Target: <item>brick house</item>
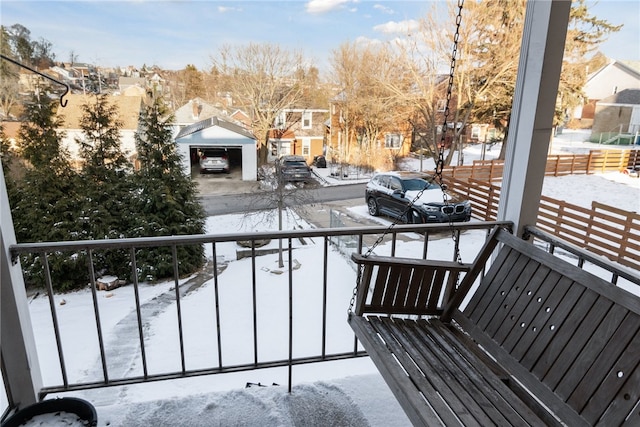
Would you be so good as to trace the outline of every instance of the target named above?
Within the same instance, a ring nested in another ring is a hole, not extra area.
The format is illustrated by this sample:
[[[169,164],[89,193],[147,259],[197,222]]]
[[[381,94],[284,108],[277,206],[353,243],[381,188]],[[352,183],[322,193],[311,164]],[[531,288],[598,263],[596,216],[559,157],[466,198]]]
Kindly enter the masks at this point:
[[[268,160],[273,161],[278,157],[284,155],[302,155],[310,164],[316,155],[325,154],[325,130],[327,117],[329,110],[325,109],[283,109],[277,117],[274,124],[274,128],[269,132],[269,143]]]

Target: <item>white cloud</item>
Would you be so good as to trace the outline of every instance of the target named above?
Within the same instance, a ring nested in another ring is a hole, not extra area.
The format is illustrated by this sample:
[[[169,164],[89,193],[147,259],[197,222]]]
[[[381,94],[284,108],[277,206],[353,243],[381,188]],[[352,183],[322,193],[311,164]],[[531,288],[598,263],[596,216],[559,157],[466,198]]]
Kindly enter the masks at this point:
[[[380,4],[377,4],[372,7],[384,13],[389,14],[394,14],[395,12],[394,10],[390,8]]]
[[[361,36],[357,38],[356,37],[355,43],[358,45],[367,46],[378,45],[382,44],[382,41],[378,39],[372,39],[367,37]]]
[[[308,13],[323,13],[331,11],[337,9],[343,8],[346,3],[350,3],[352,0],[310,0],[306,5],[306,9]]]
[[[411,32],[415,30],[419,27],[419,22],[416,20],[406,20],[401,22],[390,21],[384,24],[381,24],[374,27],[373,30],[387,34],[400,33],[406,33]]]
[[[237,12],[242,12],[242,10],[241,8],[222,6],[218,6],[218,12],[223,13],[236,11]]]

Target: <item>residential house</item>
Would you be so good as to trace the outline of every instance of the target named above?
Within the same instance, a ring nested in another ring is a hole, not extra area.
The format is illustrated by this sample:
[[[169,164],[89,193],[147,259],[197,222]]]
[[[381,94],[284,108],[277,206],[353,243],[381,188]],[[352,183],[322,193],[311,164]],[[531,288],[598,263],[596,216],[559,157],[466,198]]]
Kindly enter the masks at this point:
[[[611,60],[608,64],[589,75],[583,89],[585,96],[585,100],[584,105],[576,109],[573,114],[573,119],[581,121],[581,127],[586,128],[590,127],[595,119],[596,105],[597,102],[626,89],[640,89],[640,62],[636,61],[625,61]]]
[[[197,122],[214,117],[218,117],[250,130],[251,124],[250,118],[246,113],[241,110],[237,109],[229,115],[229,110],[218,103],[214,105],[198,97],[195,97],[174,111],[175,124],[179,130],[184,127]]]
[[[236,123],[241,123],[245,128],[250,129],[252,124],[252,122],[251,118],[248,114],[243,111],[239,109],[237,109],[229,115]]]
[[[329,110],[325,109],[313,109],[291,108],[281,110],[275,120],[274,127],[269,133],[269,139],[268,144],[269,148],[268,155],[268,160],[272,161],[283,155],[300,155],[304,157],[308,163],[312,162],[314,156],[325,154],[325,123]]]
[[[218,117],[225,118],[230,121],[227,110],[219,108],[198,97],[195,97],[174,111],[175,124],[180,130],[186,126],[214,117]]]
[[[79,145],[75,139],[82,139],[84,135],[80,127],[80,123],[84,112],[83,105],[91,102],[93,97],[92,95],[68,94],[65,98],[67,102],[66,108],[59,108],[57,114],[63,118],[63,126],[59,129],[65,133],[62,144],[69,152],[72,161],[78,164],[82,161],[79,154]],[[121,140],[121,147],[129,159],[135,163],[137,156],[135,142],[135,134],[138,129],[139,114],[143,105],[143,98],[139,96],[111,96],[108,101],[117,106],[119,113],[119,118],[122,122],[122,126],[120,130]]]
[[[342,93],[330,101],[330,114],[326,124],[327,139],[326,156],[329,161],[335,163],[344,163],[369,166],[377,170],[389,170],[395,168],[395,160],[408,154],[411,148],[412,134],[409,122],[406,120],[392,125],[380,132],[379,140],[364,144],[362,136],[357,134],[358,123],[350,119],[347,112],[344,108],[344,99]],[[366,151],[361,148],[366,145],[368,147]]]
[[[591,140],[595,142],[610,143],[620,143],[624,142],[631,143],[638,142],[638,134],[640,134],[640,88],[636,89],[626,89],[616,93],[598,101],[595,105],[595,114],[592,129]]]
[[[121,94],[125,94],[130,88],[135,87],[137,90],[140,89],[142,90],[142,93],[146,93],[147,82],[145,78],[139,77],[120,77],[118,83],[118,89]]]

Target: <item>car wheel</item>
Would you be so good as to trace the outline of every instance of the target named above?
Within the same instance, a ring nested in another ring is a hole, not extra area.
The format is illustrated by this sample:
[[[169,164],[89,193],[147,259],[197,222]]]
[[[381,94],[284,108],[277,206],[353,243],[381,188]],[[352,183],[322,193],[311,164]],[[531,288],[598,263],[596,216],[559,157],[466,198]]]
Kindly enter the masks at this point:
[[[370,215],[375,216],[379,216],[379,211],[377,201],[372,197],[367,200],[368,211]]]
[[[404,219],[406,224],[421,224],[422,220],[419,215],[415,210],[411,209],[405,214],[405,215]]]

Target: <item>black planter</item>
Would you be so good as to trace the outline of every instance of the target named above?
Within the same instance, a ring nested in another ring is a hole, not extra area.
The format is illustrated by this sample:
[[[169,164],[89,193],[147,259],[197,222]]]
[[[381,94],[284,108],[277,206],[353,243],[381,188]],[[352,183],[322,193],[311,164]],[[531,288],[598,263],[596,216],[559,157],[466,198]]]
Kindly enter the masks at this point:
[[[97,426],[97,414],[92,404],[84,400],[77,398],[60,398],[56,399],[45,400],[34,404],[22,409],[7,419],[2,423],[1,427],[18,427],[32,418],[39,415],[61,412],[71,413],[75,414],[83,421],[85,426],[89,427],[93,427]]]

